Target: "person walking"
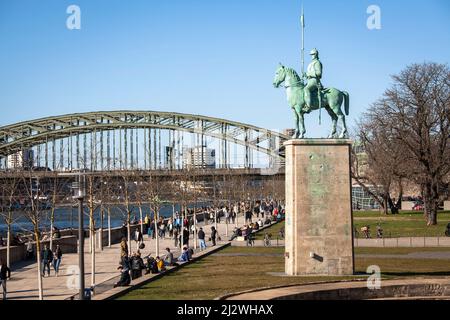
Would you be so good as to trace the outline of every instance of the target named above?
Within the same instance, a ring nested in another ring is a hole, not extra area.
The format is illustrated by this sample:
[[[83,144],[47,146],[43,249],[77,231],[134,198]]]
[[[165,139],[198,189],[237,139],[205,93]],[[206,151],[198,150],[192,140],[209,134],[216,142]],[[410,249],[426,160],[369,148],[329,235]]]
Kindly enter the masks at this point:
[[[212,246],[215,246],[216,244],[217,231],[215,227],[213,225],[211,228],[211,236]]]
[[[140,245],[143,241],[143,237],[141,232],[139,228],[136,228],[135,232],[134,233],[134,238],[136,245],[136,250],[139,250]]]
[[[245,217],[245,222],[247,223],[251,223],[252,221],[252,210],[251,212],[250,207],[248,207],[246,208]]]
[[[198,233],[197,232],[199,244],[200,250],[202,250],[206,249],[205,234],[205,233],[201,227],[200,226]]]
[[[29,260],[33,259],[34,257],[34,252],[33,245],[31,241],[32,240],[28,240],[26,247],[26,259]]]
[[[168,222],[167,227],[169,234],[169,238],[172,238],[173,236],[173,218],[170,218]]]
[[[47,245],[44,245],[44,248],[42,254],[43,273],[43,277],[45,277],[45,270],[47,269],[48,276],[50,276],[50,264],[53,260],[53,253],[50,248],[47,247]]]
[[[186,226],[185,228],[184,226],[183,231],[183,235],[182,233],[183,241],[183,245],[184,245],[188,246],[189,244],[189,232]]]
[[[2,287],[3,296],[3,300],[6,300],[7,290],[6,282],[8,278],[9,280],[11,276],[11,271],[3,261],[3,260],[0,259],[0,283]]]
[[[55,276],[58,277],[59,269],[61,263],[62,257],[62,251],[59,244],[56,247],[56,248],[53,255],[53,262],[52,262],[54,270],[55,270]]]
[[[120,251],[121,261],[124,262],[124,260],[128,258],[129,253],[128,249],[127,240],[124,236],[121,240],[120,246],[121,252]]]
[[[179,245],[179,233],[178,228],[175,228],[173,232],[174,244],[175,247],[178,247]]]
[[[144,218],[143,228],[143,232],[145,235],[148,231],[149,223],[150,222],[149,219],[148,215],[146,214]]]

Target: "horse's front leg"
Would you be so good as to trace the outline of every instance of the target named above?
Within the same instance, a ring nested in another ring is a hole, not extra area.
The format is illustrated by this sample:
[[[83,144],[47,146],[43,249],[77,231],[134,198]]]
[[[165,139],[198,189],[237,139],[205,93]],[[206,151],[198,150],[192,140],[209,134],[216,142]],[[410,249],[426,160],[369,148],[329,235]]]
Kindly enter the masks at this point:
[[[300,134],[299,138],[302,139],[304,138],[306,131],[304,123],[304,115],[302,111],[300,111],[298,116],[299,118],[300,130]]]
[[[292,137],[294,139],[300,138],[299,137],[300,132],[299,127],[299,116],[297,111],[295,107],[292,107],[294,114],[294,119],[295,131]]]

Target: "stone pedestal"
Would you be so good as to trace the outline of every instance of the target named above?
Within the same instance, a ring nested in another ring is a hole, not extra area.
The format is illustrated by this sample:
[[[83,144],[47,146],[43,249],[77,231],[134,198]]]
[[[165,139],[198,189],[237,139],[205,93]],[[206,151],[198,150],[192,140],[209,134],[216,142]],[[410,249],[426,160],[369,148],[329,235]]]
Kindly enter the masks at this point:
[[[343,139],[294,139],[284,143],[286,150],[286,216],[285,239],[285,270],[287,275],[350,275],[354,273],[353,235],[351,195],[350,159],[351,145],[352,141]]]
[[[450,210],[450,200],[446,201],[444,201],[444,210]]]

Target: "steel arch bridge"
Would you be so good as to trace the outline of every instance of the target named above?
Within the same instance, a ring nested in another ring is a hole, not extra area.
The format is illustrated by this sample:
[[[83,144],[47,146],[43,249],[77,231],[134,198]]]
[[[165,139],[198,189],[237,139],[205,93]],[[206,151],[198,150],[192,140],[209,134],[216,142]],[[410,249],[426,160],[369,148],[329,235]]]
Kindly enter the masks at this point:
[[[37,119],[0,127],[0,155],[7,168],[7,157],[33,148],[38,163],[44,161],[46,167],[74,169],[89,166],[94,170],[133,168],[139,167],[151,169],[161,167],[161,144],[165,144],[166,152],[165,156],[171,159],[170,168],[179,167],[181,150],[184,146],[183,136],[187,134],[195,135],[192,144],[204,146],[206,137],[217,139],[219,143],[220,159],[218,168],[229,168],[231,154],[229,144],[239,145],[244,149],[245,159],[244,167],[252,167],[252,155],[254,151],[268,155],[272,162],[284,162],[284,155],[281,146],[290,137],[280,133],[251,125],[223,119],[191,114],[153,111],[97,111],[99,112],[78,113]],[[161,129],[168,133],[168,137],[161,137]],[[140,147],[139,139],[143,145],[143,151]],[[204,161],[202,148],[202,162]],[[141,150],[141,158],[138,157]]]

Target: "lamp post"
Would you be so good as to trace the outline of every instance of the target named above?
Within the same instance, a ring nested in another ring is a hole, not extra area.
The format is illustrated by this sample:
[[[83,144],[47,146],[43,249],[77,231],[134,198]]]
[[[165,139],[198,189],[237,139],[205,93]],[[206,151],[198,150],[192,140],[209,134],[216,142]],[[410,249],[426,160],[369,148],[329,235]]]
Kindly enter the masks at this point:
[[[58,176],[69,177],[78,177],[77,181],[72,182],[73,196],[71,197],[75,200],[78,200],[78,236],[79,248],[78,252],[79,258],[79,299],[84,301],[85,297],[85,281],[84,276],[85,272],[84,267],[84,239],[83,202],[86,194],[85,189],[85,179],[86,171],[81,172],[81,171],[77,173],[59,173]]]
[[[79,249],[78,253],[79,257],[79,299],[84,300],[85,281],[84,276],[84,232],[83,209],[83,201],[85,196],[85,192],[84,177],[79,174],[78,177],[78,181],[73,183],[72,187],[74,190],[74,194],[73,198],[78,200],[78,218],[79,224],[78,229]]]

